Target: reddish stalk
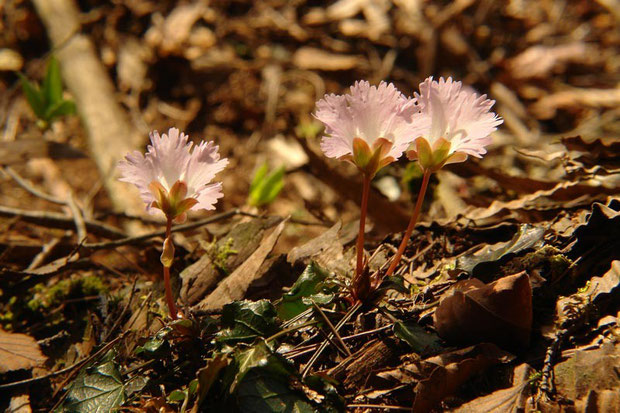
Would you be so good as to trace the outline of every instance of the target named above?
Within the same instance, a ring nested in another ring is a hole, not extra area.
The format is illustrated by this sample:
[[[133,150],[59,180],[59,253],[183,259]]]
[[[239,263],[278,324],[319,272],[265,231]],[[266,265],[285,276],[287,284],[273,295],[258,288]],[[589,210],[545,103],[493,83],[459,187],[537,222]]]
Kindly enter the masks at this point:
[[[368,174],[364,174],[363,185],[362,197],[361,204],[361,210],[359,230],[356,247],[357,255],[356,279],[362,274],[363,270],[363,252],[365,229],[365,225],[371,178]]]
[[[431,171],[427,170],[424,172],[422,185],[416,201],[415,207],[407,228],[397,252],[393,258],[389,268],[385,274],[385,277],[391,276],[400,261],[412,232],[419,217],[423,201],[429,182]]]
[[[178,318],[178,312],[173,298],[170,281],[170,267],[164,265],[163,268],[164,282],[166,299],[170,314],[172,319],[175,320]],[[168,217],[166,227],[166,239],[170,238],[171,234],[172,219]]]

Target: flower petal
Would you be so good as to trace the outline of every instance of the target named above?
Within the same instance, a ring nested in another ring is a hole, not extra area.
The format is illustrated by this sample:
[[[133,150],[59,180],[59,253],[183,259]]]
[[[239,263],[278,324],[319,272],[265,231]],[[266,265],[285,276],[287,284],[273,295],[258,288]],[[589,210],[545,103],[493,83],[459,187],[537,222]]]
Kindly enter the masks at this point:
[[[419,110],[414,101],[403,96],[393,84],[382,82],[377,86],[372,86],[366,81],[358,81],[350,89],[350,94],[342,95],[327,95],[316,103],[317,109],[314,116],[325,125],[325,135],[322,140],[321,147],[327,157],[338,158],[353,154],[353,139],[358,138],[363,139],[371,148],[377,139],[384,138],[393,144],[387,156],[397,159],[414,139],[427,130],[431,120],[418,116]]]
[[[485,146],[491,143],[490,134],[504,121],[490,110],[495,101],[487,99],[486,95],[479,96],[471,89],[462,86],[461,82],[453,81],[451,77],[447,79],[441,78],[436,82],[429,76],[420,86],[420,93],[415,93],[414,97],[421,110],[422,115],[427,117],[431,123],[430,131],[424,136],[432,146],[438,139],[442,138],[451,142],[450,153],[459,152],[479,157],[486,153]]]

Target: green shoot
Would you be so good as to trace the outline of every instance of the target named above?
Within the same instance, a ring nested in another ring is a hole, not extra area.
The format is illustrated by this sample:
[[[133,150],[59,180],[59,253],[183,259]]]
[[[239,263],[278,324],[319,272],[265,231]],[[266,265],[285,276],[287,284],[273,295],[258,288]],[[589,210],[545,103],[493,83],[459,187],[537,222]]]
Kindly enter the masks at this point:
[[[280,167],[270,172],[267,163],[264,163],[256,172],[250,186],[248,199],[248,203],[250,206],[259,207],[268,204],[274,200],[283,188],[285,168],[284,167]]]
[[[40,88],[36,83],[29,81],[23,74],[18,73],[20,79],[23,92],[31,108],[38,119],[37,124],[43,129],[47,129],[50,123],[57,118],[75,113],[76,110],[74,101],[63,99],[63,86],[58,63],[55,57],[52,56],[48,64],[45,77]]]

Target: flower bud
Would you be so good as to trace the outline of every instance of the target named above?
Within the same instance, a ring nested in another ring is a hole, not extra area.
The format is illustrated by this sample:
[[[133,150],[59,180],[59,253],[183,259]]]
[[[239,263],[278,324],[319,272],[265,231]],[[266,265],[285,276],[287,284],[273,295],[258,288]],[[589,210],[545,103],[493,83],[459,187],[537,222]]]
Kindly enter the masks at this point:
[[[174,258],[175,250],[171,237],[167,237],[163,244],[163,250],[160,259],[161,263],[166,267],[170,268],[172,264]]]

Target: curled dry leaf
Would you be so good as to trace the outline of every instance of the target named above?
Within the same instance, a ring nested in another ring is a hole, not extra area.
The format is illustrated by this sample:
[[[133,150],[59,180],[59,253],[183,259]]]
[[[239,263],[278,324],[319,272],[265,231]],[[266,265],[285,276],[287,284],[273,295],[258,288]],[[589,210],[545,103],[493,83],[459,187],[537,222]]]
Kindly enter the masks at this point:
[[[446,397],[452,394],[471,377],[482,372],[493,365],[510,362],[515,357],[490,343],[483,343],[452,352],[442,354],[428,359],[424,361],[423,370],[428,373],[427,377],[419,382],[415,389],[415,397],[412,412],[417,413],[428,412]]]
[[[439,335],[448,342],[457,343],[468,343],[491,342],[512,350],[518,350],[528,346],[530,337],[532,321],[532,293],[528,275],[524,272],[504,277],[487,285],[477,279],[465,280],[455,284],[452,294],[442,299],[434,315],[434,324]]]

